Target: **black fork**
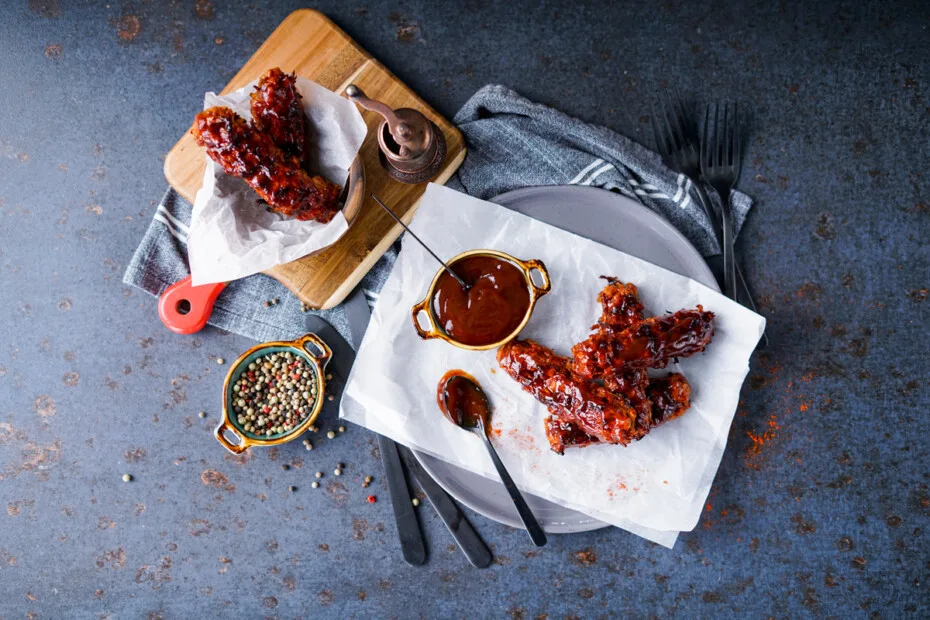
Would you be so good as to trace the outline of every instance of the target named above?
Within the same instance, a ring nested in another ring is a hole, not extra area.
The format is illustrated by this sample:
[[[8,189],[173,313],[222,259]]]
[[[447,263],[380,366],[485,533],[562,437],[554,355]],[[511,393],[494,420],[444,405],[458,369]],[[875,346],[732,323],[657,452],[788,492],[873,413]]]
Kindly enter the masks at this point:
[[[665,102],[654,103],[652,107],[653,129],[657,148],[664,162],[669,168],[690,178],[698,194],[699,201],[712,226],[715,235],[722,249],[722,233],[719,214],[707,196],[701,177],[700,167],[701,145],[698,130],[687,114],[679,93],[676,88],[674,101],[669,91],[666,91]],[[757,312],[756,305],[737,261],[734,259],[740,302]],[[764,332],[760,348],[768,347],[768,337]],[[657,109],[662,109],[662,114],[657,113]],[[716,261],[709,259],[709,264]]]
[[[666,91],[665,104],[661,106],[661,115],[657,111],[657,106],[653,104],[653,130],[658,150],[665,164],[671,169],[682,174],[691,179],[692,183],[699,195],[701,205],[719,242],[721,238],[719,219],[704,189],[699,182],[700,174],[700,143],[697,128],[685,112],[681,98],[676,88],[674,101],[670,92]]]
[[[724,102],[706,106],[700,165],[703,178],[712,186],[719,196],[722,208],[721,218],[722,246],[724,262],[724,292],[730,297],[736,300],[736,281],[732,216],[730,205],[730,193],[739,177],[741,168],[741,134],[738,121],[738,111],[737,104]]]

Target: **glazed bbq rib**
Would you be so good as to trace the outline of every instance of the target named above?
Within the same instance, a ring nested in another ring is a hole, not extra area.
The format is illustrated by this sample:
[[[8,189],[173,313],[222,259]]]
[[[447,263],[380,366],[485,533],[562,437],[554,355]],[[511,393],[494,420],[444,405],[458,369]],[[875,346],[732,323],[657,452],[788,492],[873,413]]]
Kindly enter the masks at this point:
[[[647,397],[651,404],[652,412],[651,429],[681,416],[690,406],[690,396],[691,390],[690,385],[685,377],[678,373],[674,373],[664,377],[651,379],[646,390]]]
[[[276,66],[264,74],[251,94],[251,107],[252,121],[256,129],[268,135],[286,156],[296,158],[303,166],[307,150],[307,136],[308,124],[301,102],[301,97],[296,88],[296,75],[286,74]]]
[[[600,292],[597,299],[602,309],[601,316],[592,329],[605,334],[618,333],[641,321],[644,309],[638,298],[636,286],[608,276],[601,276],[608,283]],[[604,378],[604,387],[610,391],[625,398],[635,413],[635,425],[632,435],[636,438],[641,438],[652,423],[652,407],[646,394],[648,376],[645,370],[611,370]],[[551,414],[545,421],[546,434],[552,450],[562,455],[565,448],[571,446],[582,447],[598,441],[595,437],[588,435],[575,423],[571,422],[571,416],[550,407]]]
[[[607,336],[619,333],[641,322],[644,317],[644,308],[638,297],[638,291],[635,285],[623,282],[610,276],[600,276],[608,283],[600,292],[597,298],[602,310],[598,323],[591,328],[597,333]],[[603,376],[604,384],[609,390],[626,398],[636,412],[637,430],[644,434],[651,424],[652,410],[646,394],[646,387],[648,383],[648,375],[644,369],[635,370],[610,368]]]
[[[602,312],[597,324],[591,328],[601,333],[618,333],[643,320],[644,308],[638,297],[638,291],[635,285],[623,282],[613,277],[607,276],[600,276],[609,283],[602,289],[597,298],[602,308]]]
[[[576,418],[573,410],[556,401],[546,388],[547,382],[538,380],[540,375],[545,376],[548,368],[559,368],[558,375],[571,377],[575,384],[589,387],[598,385],[573,373],[573,361],[558,356],[549,350],[535,343],[513,343],[508,351],[500,351],[498,358],[502,367],[531,393],[547,406],[550,412],[544,423],[547,438],[553,451],[562,454],[566,447],[581,447],[601,441],[597,434],[586,432],[586,425]],[[657,426],[682,415],[690,405],[690,386],[683,375],[673,374],[666,377],[650,379],[645,368],[610,365],[597,375],[606,390],[627,403],[634,412],[634,422],[628,431],[629,439],[640,439]],[[597,296],[602,310],[597,324],[593,326],[594,334],[608,340],[643,323],[643,306],[639,300],[636,286],[610,277],[602,276],[608,283]]]
[[[650,379],[645,369],[630,370],[626,369],[618,370],[612,369],[602,377],[604,387],[610,391],[625,398],[636,413],[636,432],[637,438],[643,437],[652,425],[652,404],[647,394]]]
[[[626,365],[619,367],[612,365],[603,370],[603,383],[608,389],[625,397],[637,413],[637,433],[640,438],[656,426],[682,415],[690,405],[690,386],[684,376],[676,373],[663,378],[650,378],[645,369],[636,369]],[[602,276],[608,283],[598,296],[602,309],[601,318],[595,327],[597,335],[607,338],[620,334],[627,330],[637,326],[643,322],[643,306],[639,300],[635,285],[622,282],[614,278]]]
[[[573,347],[574,371],[584,378],[593,378],[615,369],[665,368],[672,358],[686,357],[703,350],[713,337],[713,313],[704,311],[700,305],[697,309],[682,310],[670,315],[646,319],[621,332],[615,334],[600,330]]]
[[[593,443],[599,443],[598,439],[584,432],[574,423],[568,420],[567,416],[554,413],[544,419],[545,431],[551,450],[561,455],[567,447],[584,447]],[[554,409],[550,407],[550,413]]]
[[[209,156],[227,173],[244,179],[269,205],[274,212],[301,220],[313,220],[324,223],[329,222],[340,209],[337,201],[340,190],[338,186],[320,177],[310,175],[300,167],[296,159],[288,156],[276,145],[268,134],[258,131],[227,107],[213,107],[197,114],[192,132],[198,145],[204,148]]]
[[[582,379],[571,371],[570,360],[559,356],[549,349],[532,341],[515,340],[501,347],[497,356],[500,367],[545,405],[564,422],[568,422],[586,434],[606,443],[627,445],[635,436],[636,413],[626,400],[594,382]]]
[[[636,431],[637,439],[642,438],[652,429],[682,415],[690,407],[690,386],[684,376],[676,373],[665,377],[651,379],[648,384],[644,401],[651,410],[648,426],[640,426],[639,410],[637,412],[637,424]],[[599,442],[597,438],[589,435],[570,420],[570,416],[550,407],[552,414],[544,421],[547,438],[553,451],[563,455],[565,447],[582,447]]]

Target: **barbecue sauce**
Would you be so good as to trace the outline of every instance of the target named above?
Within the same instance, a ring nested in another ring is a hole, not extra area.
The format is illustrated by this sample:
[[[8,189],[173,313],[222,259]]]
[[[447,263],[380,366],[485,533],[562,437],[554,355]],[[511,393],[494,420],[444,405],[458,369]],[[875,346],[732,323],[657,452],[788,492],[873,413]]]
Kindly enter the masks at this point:
[[[489,404],[477,381],[470,375],[461,370],[449,370],[439,382],[437,393],[437,400],[441,411],[456,425],[465,428],[473,428],[479,425],[478,418],[482,419],[485,431],[489,431],[490,413]]]
[[[499,342],[514,332],[526,316],[530,306],[529,288],[523,271],[508,261],[492,256],[469,256],[454,263],[449,267],[470,286],[467,291],[449,274],[443,271],[439,278],[432,300],[434,313],[441,329],[459,343],[474,346],[482,346]]]

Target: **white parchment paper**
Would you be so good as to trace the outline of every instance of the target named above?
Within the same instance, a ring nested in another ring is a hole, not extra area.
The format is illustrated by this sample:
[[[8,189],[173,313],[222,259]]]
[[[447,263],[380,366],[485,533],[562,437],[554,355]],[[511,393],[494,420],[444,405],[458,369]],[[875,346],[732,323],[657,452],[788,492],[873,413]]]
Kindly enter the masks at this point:
[[[312,221],[300,221],[267,211],[257,195],[243,180],[227,174],[205,154],[206,162],[203,184],[195,198],[188,242],[193,285],[227,281],[253,274],[296,259],[336,242],[349,227],[341,210],[327,225]],[[310,170],[341,186],[345,185],[349,168],[367,134],[367,127],[354,103],[305,78],[297,77],[296,85],[314,137],[310,149]],[[205,95],[204,109],[214,106],[226,106],[250,121],[250,95],[256,82],[223,96],[210,92]]]
[[[382,290],[342,399],[341,416],[411,447],[493,479],[498,479],[479,439],[447,422],[436,406],[436,386],[446,370],[460,368],[477,377],[493,404],[493,441],[518,486],[531,493],[666,544],[674,532],[694,529],[722,455],[750,356],[763,331],[766,320],[703,285],[636,258],[495,205],[431,183],[427,188],[411,228],[447,259],[462,251],[478,248],[498,249],[522,259],[540,258],[549,269],[553,292],[542,298],[521,337],[534,339],[566,355],[573,344],[585,338],[600,312],[595,297],[604,284],[599,275],[612,275],[636,285],[649,315],[702,305],[715,313],[715,336],[705,352],[671,365],[666,372],[682,372],[692,385],[692,406],[684,416],[658,428],[631,446],[595,445],[581,449],[567,449],[562,457],[550,451],[544,432],[546,409],[496,366],[495,351],[469,353],[439,340],[421,341],[411,325],[410,308],[424,297],[438,265],[420,246],[407,236],[395,268]]]

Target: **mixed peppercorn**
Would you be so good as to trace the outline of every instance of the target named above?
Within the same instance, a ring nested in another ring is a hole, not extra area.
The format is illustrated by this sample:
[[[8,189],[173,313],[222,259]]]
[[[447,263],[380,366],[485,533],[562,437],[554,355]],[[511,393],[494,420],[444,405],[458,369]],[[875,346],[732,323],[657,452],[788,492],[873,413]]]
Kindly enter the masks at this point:
[[[318,397],[318,386],[314,368],[303,358],[290,352],[264,354],[248,364],[233,386],[232,404],[234,417],[241,429],[253,436],[261,438],[289,432],[300,425],[310,414]]]
[[[321,394],[314,368],[299,355],[286,351],[263,355],[254,359],[237,378],[232,388],[232,417],[243,431],[258,438],[262,438],[287,433],[300,426],[309,416]],[[310,486],[314,489],[320,488],[319,480],[325,476],[322,471],[317,471]],[[340,461],[332,472],[336,476],[342,476],[347,466]],[[373,481],[373,476],[364,476],[361,486],[366,489]],[[307,437],[301,442],[307,451],[314,447]],[[321,431],[316,425],[310,425],[306,430],[313,433]],[[366,499],[369,504],[376,503],[377,497],[369,494]],[[336,438],[337,432],[330,430],[325,433],[329,439]],[[287,489],[294,494],[298,491],[298,486],[290,485]],[[284,463],[281,467],[285,472],[291,469],[290,465]],[[346,432],[345,426],[338,426],[338,434]],[[418,505],[419,500],[413,500],[414,506]],[[326,375],[326,380],[331,379],[333,375]]]

